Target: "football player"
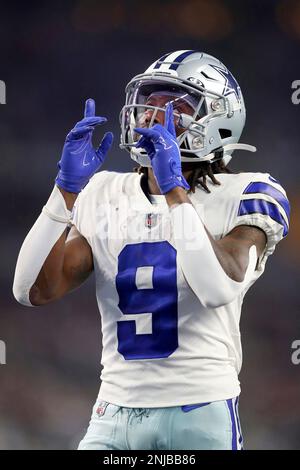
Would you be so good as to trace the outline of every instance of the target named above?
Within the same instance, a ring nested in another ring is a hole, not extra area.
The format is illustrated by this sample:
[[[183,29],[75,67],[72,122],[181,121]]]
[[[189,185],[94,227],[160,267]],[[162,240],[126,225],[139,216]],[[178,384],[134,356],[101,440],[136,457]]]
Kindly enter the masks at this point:
[[[133,173],[98,171],[112,143],[112,133],[106,133],[97,151],[91,143],[95,127],[104,123],[106,118],[95,115],[95,103],[91,98],[86,102],[84,118],[76,124],[66,139],[53,192],[23,244],[17,262],[13,290],[16,299],[24,305],[35,306],[46,304],[60,298],[81,284],[94,270],[97,298],[101,317],[103,340],[101,385],[87,432],[78,449],[242,449],[243,443],[238,412],[239,380],[242,358],[239,323],[243,299],[248,289],[264,272],[266,262],[280,240],[288,234],[290,208],[286,194],[279,182],[267,173],[232,173],[227,166],[235,149],[255,151],[254,146],[238,143],[245,123],[245,107],[240,87],[228,69],[216,58],[196,51],[185,50],[168,53],[156,61],[142,74],[132,78],[126,89],[126,101],[120,115],[121,129],[121,145],[139,165]]]

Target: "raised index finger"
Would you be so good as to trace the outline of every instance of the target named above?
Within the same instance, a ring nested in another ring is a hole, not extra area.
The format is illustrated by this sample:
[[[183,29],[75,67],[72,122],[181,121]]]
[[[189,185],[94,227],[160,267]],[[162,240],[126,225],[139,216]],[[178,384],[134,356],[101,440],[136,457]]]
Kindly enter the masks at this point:
[[[173,110],[173,106],[172,102],[169,102],[166,107],[165,115],[165,119],[164,126],[172,135],[172,136],[176,137],[176,133],[174,121]]]
[[[86,100],[85,105],[84,117],[91,117],[95,116],[95,100],[90,98]]]

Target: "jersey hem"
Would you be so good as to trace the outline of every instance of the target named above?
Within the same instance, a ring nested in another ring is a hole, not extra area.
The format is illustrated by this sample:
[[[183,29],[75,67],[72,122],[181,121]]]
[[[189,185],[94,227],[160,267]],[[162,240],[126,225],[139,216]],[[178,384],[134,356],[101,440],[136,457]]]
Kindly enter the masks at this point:
[[[108,393],[100,391],[98,395],[98,399],[120,407],[137,408],[161,408],[182,406],[210,402],[221,401],[229,399],[234,398],[240,395],[241,391],[240,387],[236,388],[229,393],[225,393],[213,395],[201,395],[190,397],[186,397],[180,400],[166,401],[161,401],[155,404],[147,402],[129,401],[124,401],[119,399]]]

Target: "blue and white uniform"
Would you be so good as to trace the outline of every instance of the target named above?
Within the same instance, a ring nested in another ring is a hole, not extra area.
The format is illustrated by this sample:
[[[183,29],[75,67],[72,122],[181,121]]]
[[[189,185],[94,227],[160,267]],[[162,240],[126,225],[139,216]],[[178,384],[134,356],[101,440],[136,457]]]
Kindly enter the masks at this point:
[[[121,173],[102,171],[93,177],[77,199],[72,223],[87,240],[93,252],[98,306],[101,314],[103,340],[101,384],[98,401],[119,407],[147,409],[173,407],[230,400],[240,395],[240,386],[238,378],[242,363],[242,355],[239,324],[243,297],[252,284],[262,275],[269,255],[273,253],[276,245],[288,232],[289,220],[289,205],[284,188],[268,174],[258,173],[218,174],[217,178],[222,185],[217,186],[208,181],[209,194],[199,187],[189,197],[204,224],[215,239],[223,238],[237,225],[250,225],[260,227],[267,235],[267,245],[256,270],[242,294],[229,304],[216,308],[205,308],[188,285],[177,260],[168,206],[164,196],[150,196],[150,202],[140,186],[141,175],[135,173]],[[238,430],[238,420],[233,407],[233,413],[227,413],[228,417],[235,416],[235,425]]]

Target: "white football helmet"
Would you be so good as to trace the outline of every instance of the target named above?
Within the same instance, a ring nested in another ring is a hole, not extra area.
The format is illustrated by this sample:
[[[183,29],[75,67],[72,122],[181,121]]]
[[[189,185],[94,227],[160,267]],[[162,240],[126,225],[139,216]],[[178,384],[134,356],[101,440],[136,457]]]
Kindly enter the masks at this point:
[[[164,95],[169,97],[168,101],[172,101],[178,125],[182,133],[176,137],[181,151],[181,162],[190,162],[214,161],[223,158],[226,165],[231,158],[231,153],[236,149],[255,151],[255,147],[245,144],[238,144],[245,123],[246,111],[241,89],[233,76],[219,60],[207,54],[191,50],[182,50],[166,54],[156,61],[142,74],[135,76],[126,87],[126,102],[120,114],[121,132],[121,140],[120,147],[130,152],[131,158],[143,166],[151,167],[151,162],[145,150],[134,147],[141,135],[135,133],[134,128],[141,126],[141,122],[146,111],[151,109],[153,113],[149,127],[154,124],[157,112],[166,109],[147,104],[149,97],[156,95]],[[180,103],[187,103],[192,113],[186,114],[177,111],[176,107],[180,108]]]

